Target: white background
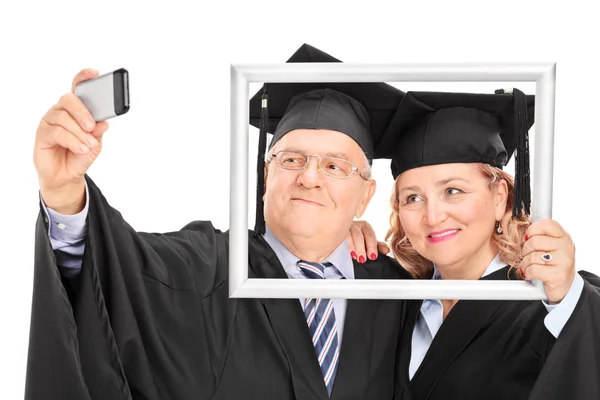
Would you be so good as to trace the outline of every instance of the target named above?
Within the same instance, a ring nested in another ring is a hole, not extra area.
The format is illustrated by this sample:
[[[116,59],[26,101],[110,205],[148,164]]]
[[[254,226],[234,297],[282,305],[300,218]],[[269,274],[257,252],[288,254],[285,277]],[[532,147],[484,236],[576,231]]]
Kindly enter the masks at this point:
[[[553,215],[571,234],[577,245],[577,268],[600,273],[596,254],[598,238],[597,180],[599,95],[597,52],[600,28],[590,7],[579,1],[562,2],[556,7],[549,2],[505,1],[496,3],[476,1],[370,2],[282,1],[213,2],[209,3],[172,1],[166,2],[89,2],[71,1],[4,3],[0,7],[0,175],[1,248],[2,288],[0,292],[0,399],[23,398],[29,327],[33,261],[34,227],[38,212],[38,185],[32,161],[33,140],[40,118],[64,92],[69,91],[72,78],[81,68],[92,67],[104,73],[123,66],[130,70],[131,111],[112,121],[105,137],[105,149],[89,173],[110,201],[137,230],[160,232],[177,229],[194,219],[211,219],[218,228],[228,228],[229,180],[229,67],[231,63],[283,62],[306,42],[346,62],[557,62],[554,191]],[[365,217],[373,223],[382,239],[387,224],[391,183],[388,162],[375,162],[378,191]],[[397,84],[403,90],[458,90],[488,92],[508,84]],[[254,156],[257,130],[251,128],[251,161]],[[254,193],[249,193],[250,223],[253,227]],[[533,84],[519,85],[527,93],[533,93]],[[248,187],[254,188],[253,173]]]

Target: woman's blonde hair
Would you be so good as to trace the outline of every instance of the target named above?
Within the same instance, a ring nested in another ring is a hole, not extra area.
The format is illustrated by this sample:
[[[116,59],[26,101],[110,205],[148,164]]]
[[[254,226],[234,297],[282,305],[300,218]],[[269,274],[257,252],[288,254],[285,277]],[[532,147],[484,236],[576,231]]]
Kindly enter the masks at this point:
[[[514,269],[518,266],[522,259],[521,253],[524,235],[531,222],[529,217],[524,214],[524,218],[520,219],[512,216],[512,212],[514,200],[514,180],[509,174],[488,164],[477,163],[483,176],[488,179],[490,190],[494,189],[502,180],[506,181],[508,188],[508,194],[505,213],[500,223],[502,230],[501,234],[494,233],[492,240],[494,246],[500,254],[500,260]],[[433,271],[433,263],[422,256],[413,248],[400,223],[399,215],[398,180],[396,180],[391,198],[392,208],[390,219],[390,228],[384,240],[389,241],[392,254],[401,265],[405,269],[416,279],[431,278]],[[516,270],[517,276],[522,279],[520,271]]]

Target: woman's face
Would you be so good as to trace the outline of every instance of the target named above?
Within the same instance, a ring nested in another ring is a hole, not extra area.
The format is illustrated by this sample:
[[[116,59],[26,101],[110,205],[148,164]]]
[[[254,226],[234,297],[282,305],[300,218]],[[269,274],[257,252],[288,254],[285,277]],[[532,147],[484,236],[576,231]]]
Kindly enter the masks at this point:
[[[478,164],[457,163],[421,167],[403,172],[398,178],[397,184],[400,222],[414,249],[425,258],[435,263],[439,270],[449,276],[460,274],[465,266],[475,264],[485,269],[497,251],[492,244],[492,237],[495,233],[496,221],[501,220],[505,212],[507,196],[507,186],[505,180],[491,189],[488,180],[482,173]]]

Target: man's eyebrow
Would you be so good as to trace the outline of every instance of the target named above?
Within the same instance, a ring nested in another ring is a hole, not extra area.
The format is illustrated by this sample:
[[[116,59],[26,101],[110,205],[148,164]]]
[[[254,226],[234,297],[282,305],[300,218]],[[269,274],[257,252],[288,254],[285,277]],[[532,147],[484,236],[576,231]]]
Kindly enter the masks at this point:
[[[341,158],[347,160],[351,159],[350,158],[348,154],[343,152],[328,152],[323,156],[330,157]],[[309,152],[295,148],[286,148],[279,151],[288,151],[297,152],[305,154],[309,154]]]
[[[344,153],[334,152],[330,152],[326,153],[326,156],[331,157],[342,158],[348,160],[346,159],[350,159],[349,158],[348,154]]]

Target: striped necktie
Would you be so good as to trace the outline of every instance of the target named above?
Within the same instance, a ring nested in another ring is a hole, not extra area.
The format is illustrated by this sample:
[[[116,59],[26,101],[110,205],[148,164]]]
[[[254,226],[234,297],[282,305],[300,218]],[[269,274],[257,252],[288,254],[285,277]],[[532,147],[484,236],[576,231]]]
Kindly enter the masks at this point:
[[[328,393],[330,397],[337,369],[339,354],[339,350],[336,319],[333,307],[333,303],[331,299],[312,299],[306,298],[304,306],[304,311],[309,329],[312,336],[312,340]],[[309,279],[325,279],[324,271],[326,267],[333,267],[333,264],[326,262],[322,264],[319,263],[307,262],[300,260],[297,265]]]

